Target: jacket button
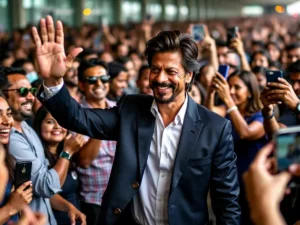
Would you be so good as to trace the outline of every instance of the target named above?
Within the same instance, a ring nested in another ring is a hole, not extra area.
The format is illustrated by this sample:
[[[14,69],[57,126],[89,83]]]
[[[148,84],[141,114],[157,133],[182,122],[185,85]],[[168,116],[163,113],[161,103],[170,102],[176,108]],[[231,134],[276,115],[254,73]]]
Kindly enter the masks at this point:
[[[133,189],[138,189],[140,185],[139,184],[136,180],[133,184],[132,182],[132,185],[131,185]]]
[[[116,215],[120,215],[122,211],[121,210],[120,208],[115,208],[113,211],[114,214]]]

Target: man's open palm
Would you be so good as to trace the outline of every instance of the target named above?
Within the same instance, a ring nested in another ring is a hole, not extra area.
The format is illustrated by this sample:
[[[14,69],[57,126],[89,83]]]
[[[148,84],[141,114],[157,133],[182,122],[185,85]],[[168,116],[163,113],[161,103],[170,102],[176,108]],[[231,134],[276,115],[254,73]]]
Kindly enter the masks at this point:
[[[72,62],[77,55],[82,51],[82,48],[74,48],[66,58],[64,47],[64,39],[63,26],[60,20],[56,22],[56,29],[55,31],[53,19],[50,15],[45,19],[41,19],[40,23],[41,35],[38,34],[36,27],[32,27],[32,32],[35,44],[36,44],[36,57],[38,65],[40,70],[40,74],[44,80],[59,80],[65,75],[67,68],[67,63]]]

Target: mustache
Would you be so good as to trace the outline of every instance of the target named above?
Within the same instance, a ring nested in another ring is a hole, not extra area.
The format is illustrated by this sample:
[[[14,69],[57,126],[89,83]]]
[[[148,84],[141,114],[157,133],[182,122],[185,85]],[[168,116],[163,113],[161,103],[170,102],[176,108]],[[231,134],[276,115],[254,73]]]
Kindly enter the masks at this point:
[[[152,88],[158,87],[165,88],[170,88],[175,89],[176,87],[174,84],[165,82],[161,83],[155,81],[153,82],[152,83]]]
[[[21,106],[22,106],[28,103],[33,104],[33,101],[32,100],[28,100],[28,101],[22,103]]]

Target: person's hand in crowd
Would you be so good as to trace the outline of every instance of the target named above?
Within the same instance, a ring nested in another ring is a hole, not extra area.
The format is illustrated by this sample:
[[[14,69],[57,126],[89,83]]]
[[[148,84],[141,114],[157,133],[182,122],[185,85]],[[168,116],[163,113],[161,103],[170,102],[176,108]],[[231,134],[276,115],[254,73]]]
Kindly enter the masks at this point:
[[[220,98],[226,105],[228,107],[229,102],[232,102],[232,98],[230,93],[230,89],[229,85],[227,81],[221,74],[217,72],[215,77],[213,78],[212,83],[213,88],[215,89],[218,94]]]
[[[276,82],[271,82],[267,84],[267,88],[268,87],[271,89],[268,91],[268,95],[267,97],[269,101],[274,102],[281,102],[285,104],[289,109],[294,110],[296,109],[297,105],[300,101],[293,89],[293,87],[283,78],[278,78],[278,81]]]
[[[68,212],[68,215],[70,219],[72,225],[75,225],[76,224],[76,220],[80,219],[79,220],[81,221],[81,225],[86,225],[86,216],[75,207],[74,206],[70,204]]]
[[[230,48],[232,48],[236,51],[238,55],[244,55],[245,53],[243,41],[242,42],[241,36],[239,32],[236,33],[237,37],[232,39],[230,43]]]
[[[64,141],[64,150],[69,152],[72,155],[79,151],[85,143],[84,136],[80,134],[73,134],[71,133],[67,135]]]
[[[42,214],[37,212],[37,213],[32,212],[30,208],[27,205],[22,212],[22,214],[20,220],[16,223],[11,225],[46,225],[47,223],[47,218],[46,216]]]
[[[215,41],[210,35],[207,25],[203,24],[204,34],[205,34],[204,38],[202,42],[204,47],[204,49],[208,50],[210,52],[216,52],[216,45]]]
[[[68,69],[66,65],[67,62],[72,62],[75,58],[83,49],[81,48],[74,48],[66,58],[64,47],[64,35],[63,26],[61,21],[56,21],[56,29],[55,31],[53,19],[50,15],[45,19],[41,19],[40,23],[41,31],[41,35],[39,35],[36,27],[33,27],[32,30],[33,38],[36,45],[36,58],[40,73],[41,77],[43,78],[46,85],[50,87],[55,86],[61,83],[63,77]]]
[[[251,216],[254,222],[258,224],[274,224],[269,221],[283,222],[278,224],[284,224],[284,223],[280,215],[279,205],[285,194],[287,185],[291,178],[291,174],[285,171],[275,175],[272,175],[269,170],[272,167],[273,161],[269,156],[273,150],[274,146],[274,143],[269,143],[263,148],[259,151],[255,159],[250,166],[248,171],[244,173],[243,177],[245,184],[245,188],[246,194],[249,204]]]
[[[263,105],[263,107],[262,111],[263,115],[270,116],[273,114],[274,108],[274,104],[275,104],[279,103],[277,101],[273,101],[268,98],[270,90],[270,88],[266,87],[265,87],[261,93],[260,98]]]
[[[32,200],[33,192],[32,186],[32,182],[30,181],[28,181],[24,183],[19,187],[15,190],[11,192],[9,199],[7,204],[8,204],[11,206],[15,213],[17,213],[23,210],[25,206],[29,204]]]

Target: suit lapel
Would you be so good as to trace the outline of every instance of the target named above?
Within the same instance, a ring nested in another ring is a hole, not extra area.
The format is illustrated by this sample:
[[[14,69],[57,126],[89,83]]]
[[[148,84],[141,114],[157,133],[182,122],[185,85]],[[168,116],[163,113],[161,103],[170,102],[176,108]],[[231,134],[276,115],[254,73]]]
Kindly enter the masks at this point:
[[[138,152],[139,166],[140,178],[142,178],[142,176],[150,150],[150,147],[154,129],[155,123],[155,118],[151,112],[150,110],[153,100],[153,98],[150,104],[150,102],[146,104],[147,105],[142,108],[141,107],[137,117],[138,133],[138,139],[137,137],[138,143]]]
[[[204,124],[201,120],[197,107],[196,103],[189,97],[187,110],[185,116],[182,130],[180,140],[174,165],[172,180],[171,184],[170,193],[171,194],[173,190],[177,185],[179,180],[180,179],[187,164],[188,159],[189,159],[192,152],[195,147],[195,144],[200,134]]]

